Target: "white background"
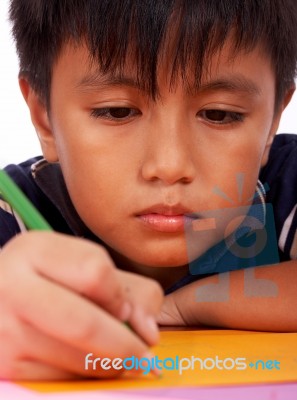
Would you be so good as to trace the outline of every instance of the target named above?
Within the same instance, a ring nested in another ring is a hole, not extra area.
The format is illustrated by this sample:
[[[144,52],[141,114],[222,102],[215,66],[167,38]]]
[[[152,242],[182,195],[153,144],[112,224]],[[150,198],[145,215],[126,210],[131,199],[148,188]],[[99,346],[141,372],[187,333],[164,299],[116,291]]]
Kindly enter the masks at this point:
[[[20,162],[30,157],[40,154],[40,149],[35,132],[30,120],[29,112],[20,92],[17,79],[18,71],[18,63],[13,42],[10,33],[10,26],[7,20],[8,4],[8,0],[0,0],[0,100],[0,167],[10,162]],[[292,102],[284,113],[279,132],[293,133],[297,133],[297,94],[295,94]]]

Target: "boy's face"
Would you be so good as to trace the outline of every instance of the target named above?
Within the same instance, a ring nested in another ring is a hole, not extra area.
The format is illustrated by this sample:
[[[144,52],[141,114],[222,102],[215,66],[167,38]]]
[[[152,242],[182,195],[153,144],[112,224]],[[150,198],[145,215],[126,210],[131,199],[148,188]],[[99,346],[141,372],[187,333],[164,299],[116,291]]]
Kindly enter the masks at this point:
[[[110,247],[131,261],[148,266],[179,266],[187,264],[188,260],[184,229],[185,213],[197,213],[196,218],[203,219],[203,212],[250,204],[250,199],[254,193],[261,164],[267,157],[269,146],[277,128],[279,115],[274,115],[275,77],[268,59],[259,48],[247,54],[240,53],[230,62],[228,47],[223,48],[221,55],[214,56],[203,77],[201,87],[196,93],[189,93],[179,77],[174,88],[169,86],[170,62],[159,69],[158,82],[161,96],[154,101],[137,85],[132,65],[127,65],[125,76],[113,77],[103,75],[90,64],[86,48],[67,45],[53,69],[51,92],[51,111],[49,120],[44,119],[37,127],[45,156],[51,161],[59,160],[72,201],[79,214],[88,227]],[[210,230],[204,243],[197,244],[197,257],[223,236],[223,231]],[[239,173],[244,175],[243,193],[240,201],[236,177]],[[216,194],[212,191],[217,186],[234,202]],[[227,214],[223,226],[229,223]]]

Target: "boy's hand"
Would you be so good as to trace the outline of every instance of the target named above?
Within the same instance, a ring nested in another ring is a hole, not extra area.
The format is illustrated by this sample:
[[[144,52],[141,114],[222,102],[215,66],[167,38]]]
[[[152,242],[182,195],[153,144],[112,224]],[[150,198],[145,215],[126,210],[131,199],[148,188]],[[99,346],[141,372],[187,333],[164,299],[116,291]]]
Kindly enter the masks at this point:
[[[211,276],[191,283],[166,296],[162,306],[161,311],[157,318],[158,324],[162,326],[187,326],[204,327],[207,325],[217,325],[217,322],[211,320],[212,310],[213,306],[217,307],[221,302],[219,298],[220,294],[216,284],[217,276]],[[197,302],[197,291],[199,287],[209,284],[208,295],[213,299],[209,302]]]
[[[166,296],[160,313],[157,319],[158,324],[162,326],[184,326],[188,325],[184,318],[183,313],[187,307],[183,300],[179,295],[179,290]]]
[[[142,357],[148,352],[148,346],[158,342],[158,332],[155,321],[163,299],[161,289],[155,281],[118,270],[104,248],[87,241],[50,232],[30,232],[18,236],[10,241],[0,253],[0,378],[19,380],[39,380],[70,379],[80,376],[113,376],[124,371],[106,370],[92,370],[92,364],[85,371],[85,356],[89,353],[93,353],[93,358],[123,358],[131,356]],[[122,321],[128,321],[136,334],[125,326]]]

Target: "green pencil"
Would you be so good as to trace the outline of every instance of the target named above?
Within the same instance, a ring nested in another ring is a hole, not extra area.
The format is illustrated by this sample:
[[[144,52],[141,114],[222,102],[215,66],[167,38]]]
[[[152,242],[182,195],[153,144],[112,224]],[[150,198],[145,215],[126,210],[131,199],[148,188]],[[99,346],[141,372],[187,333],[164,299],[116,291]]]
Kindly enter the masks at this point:
[[[4,200],[8,202],[12,207],[19,215],[28,229],[33,230],[52,230],[52,228],[44,218],[34,206],[20,189],[10,177],[4,170],[0,169],[0,193]]]

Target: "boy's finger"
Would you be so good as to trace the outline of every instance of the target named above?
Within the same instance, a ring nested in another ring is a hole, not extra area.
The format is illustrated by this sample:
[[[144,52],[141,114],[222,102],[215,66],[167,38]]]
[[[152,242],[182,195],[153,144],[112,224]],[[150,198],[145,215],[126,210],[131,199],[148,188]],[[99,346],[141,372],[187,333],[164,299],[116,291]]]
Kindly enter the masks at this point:
[[[26,293],[30,293],[30,296],[24,294],[24,284],[16,283],[14,296],[11,301],[11,306],[19,317],[39,330],[49,336],[66,343],[84,352],[98,354],[103,356],[116,357],[132,355],[140,357],[147,353],[148,349],[144,342],[122,323],[87,299],[77,295],[66,288],[57,285],[37,275],[26,276]]]
[[[147,278],[136,274],[124,271],[119,271],[120,277],[122,283],[125,288],[126,294],[129,300],[133,302],[133,304],[138,304],[141,309],[148,315],[156,316],[159,311],[163,301],[163,291],[159,283],[155,280],[151,278]]]
[[[6,312],[2,307],[1,311],[2,321],[0,335],[0,342],[4,340],[8,336],[10,341],[6,343],[5,348],[0,348],[0,374],[2,378],[13,379],[23,376],[23,362],[29,360],[34,361],[34,366],[43,365],[45,377],[48,370],[49,372],[49,379],[53,379],[53,375],[61,378],[70,379],[77,377],[114,378],[126,371],[117,365],[113,368],[106,368],[106,365],[101,366],[100,359],[104,358],[99,354],[86,357],[88,353],[47,335],[37,330],[31,325]],[[28,379],[41,379],[35,367],[27,373]],[[119,356],[123,359],[129,354],[125,354],[125,346],[123,346],[123,353]],[[114,362],[111,358],[110,365]],[[93,363],[92,360],[99,359]],[[89,360],[86,365],[86,359]],[[48,369],[44,368],[48,365]],[[54,375],[52,373],[53,369]]]
[[[88,362],[86,366],[86,357],[88,353],[44,334],[25,323],[21,323],[21,328],[23,347],[20,351],[23,359],[33,359],[44,365],[48,365],[55,369],[77,376],[109,378],[117,376],[123,372],[123,368],[119,370],[110,368],[110,369],[99,368],[100,364],[96,364],[97,368],[93,369]],[[100,355],[93,355],[94,359],[100,357]],[[124,354],[120,355],[124,358]]]
[[[127,272],[121,271],[121,279],[126,288],[128,300],[132,305],[132,310],[130,318],[128,320],[133,329],[139,335],[150,345],[155,345],[159,339],[159,332],[156,320],[157,316],[159,313],[163,300],[163,292],[161,286],[156,281]]]
[[[105,249],[100,246],[85,240],[75,238],[60,234],[48,232],[28,232],[9,242],[2,252],[7,251],[9,247],[16,246],[18,251],[15,252],[15,266],[19,274],[22,266],[28,269],[33,267],[37,273],[46,277],[92,300],[117,317],[124,320],[128,317],[130,310],[128,305],[125,301],[123,290],[123,286],[120,284],[117,271],[111,259]],[[23,259],[19,260],[17,254],[27,254],[26,265]],[[10,264],[12,264],[11,253],[10,255]]]

